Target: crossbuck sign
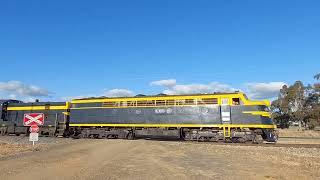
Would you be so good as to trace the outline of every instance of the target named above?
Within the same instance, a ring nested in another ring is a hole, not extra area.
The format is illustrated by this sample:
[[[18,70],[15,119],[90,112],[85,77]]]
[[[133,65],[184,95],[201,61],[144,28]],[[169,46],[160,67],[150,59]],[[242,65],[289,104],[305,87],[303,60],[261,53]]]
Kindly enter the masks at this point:
[[[25,114],[24,115],[23,122],[24,126],[40,125],[43,125],[44,123],[44,114],[42,113],[27,113]]]

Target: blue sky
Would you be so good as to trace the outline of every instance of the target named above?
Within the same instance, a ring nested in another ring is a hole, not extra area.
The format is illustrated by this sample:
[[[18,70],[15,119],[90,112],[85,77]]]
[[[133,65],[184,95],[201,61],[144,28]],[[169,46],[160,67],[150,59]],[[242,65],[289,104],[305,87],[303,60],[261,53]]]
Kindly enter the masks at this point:
[[[181,0],[159,1],[141,0],[97,1],[59,1],[27,1],[1,0],[0,5],[0,58],[2,75],[0,77],[0,98],[13,97],[25,99],[35,98],[60,100],[66,97],[112,95],[119,93],[136,94],[154,94],[162,92],[177,93],[187,93],[241,89],[256,98],[270,98],[275,95],[275,90],[284,83],[290,84],[297,80],[301,80],[306,83],[314,83],[313,75],[320,71],[320,1],[275,1],[239,1]],[[155,83],[151,82],[160,80],[168,80]]]

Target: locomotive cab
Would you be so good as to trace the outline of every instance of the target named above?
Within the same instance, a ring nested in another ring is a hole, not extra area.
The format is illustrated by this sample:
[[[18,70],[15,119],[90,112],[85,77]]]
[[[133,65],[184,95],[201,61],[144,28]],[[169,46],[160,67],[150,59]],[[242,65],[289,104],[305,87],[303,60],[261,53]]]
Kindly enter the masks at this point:
[[[22,103],[22,101],[9,99],[7,100],[0,100],[0,133],[1,135],[5,135],[8,131],[10,128],[15,126],[15,123],[9,120],[8,117],[8,106],[13,103]]]

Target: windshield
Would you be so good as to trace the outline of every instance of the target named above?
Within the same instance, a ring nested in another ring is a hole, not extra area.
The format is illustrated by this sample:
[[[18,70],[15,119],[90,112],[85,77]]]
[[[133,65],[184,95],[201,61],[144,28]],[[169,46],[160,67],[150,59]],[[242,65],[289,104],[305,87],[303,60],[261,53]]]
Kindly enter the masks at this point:
[[[247,101],[248,99],[248,98],[246,94],[243,94],[244,97]]]

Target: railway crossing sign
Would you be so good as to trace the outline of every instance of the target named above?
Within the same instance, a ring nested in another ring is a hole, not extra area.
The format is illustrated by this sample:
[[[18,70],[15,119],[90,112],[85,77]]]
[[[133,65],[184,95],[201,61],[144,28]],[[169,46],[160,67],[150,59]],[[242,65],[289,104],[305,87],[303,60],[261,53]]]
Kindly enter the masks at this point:
[[[31,125],[29,129],[30,132],[33,133],[38,133],[39,131],[39,127],[36,125]]]
[[[38,140],[39,133],[38,135],[39,128],[38,125],[43,125],[44,123],[44,114],[42,113],[25,113],[24,115],[23,122],[24,126],[30,126],[30,128],[29,129],[31,133],[29,135],[29,140],[30,142],[31,140],[34,147],[35,141],[39,141]]]
[[[30,133],[29,137],[29,141],[32,141],[34,147],[35,141],[38,141],[38,135],[40,134],[36,133]]]
[[[42,113],[25,113],[24,115],[23,122],[24,126],[40,125],[43,125],[44,123],[44,114]]]

